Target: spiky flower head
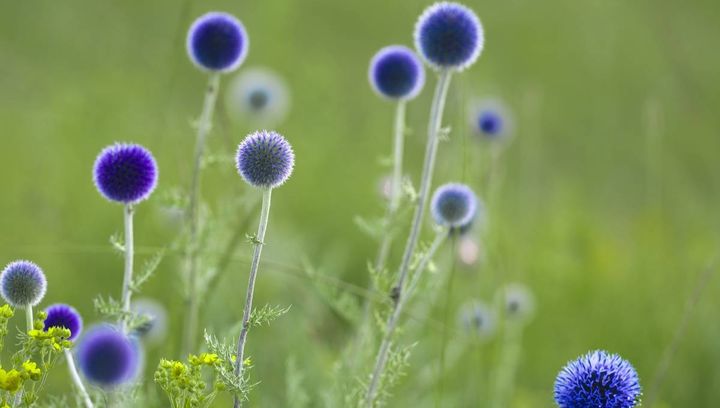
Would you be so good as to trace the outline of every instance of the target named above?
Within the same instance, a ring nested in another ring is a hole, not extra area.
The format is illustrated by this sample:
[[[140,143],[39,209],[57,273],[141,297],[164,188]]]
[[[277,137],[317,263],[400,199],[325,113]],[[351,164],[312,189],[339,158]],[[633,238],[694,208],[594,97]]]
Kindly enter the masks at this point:
[[[61,327],[70,330],[70,336],[67,340],[73,340],[77,338],[82,330],[83,324],[81,316],[76,309],[66,304],[55,304],[48,307],[46,310],[47,315],[44,321],[44,330],[46,331],[52,327]]]
[[[479,56],[484,46],[484,31],[479,19],[472,10],[461,4],[450,2],[440,2],[429,7],[425,10],[416,23],[414,36],[416,48],[425,61],[433,68],[439,70],[447,69],[459,71],[464,70],[475,62]]]
[[[482,338],[486,338],[490,336],[495,332],[496,324],[496,317],[493,309],[483,302],[478,300],[474,300],[465,304],[460,311],[460,322],[465,332],[472,336]]]
[[[94,182],[99,192],[108,200],[125,204],[135,204],[148,198],[156,187],[159,173],[157,163],[149,150],[137,144],[131,144],[117,143],[102,150],[95,161],[93,173]]]
[[[47,286],[47,281],[44,273],[40,267],[32,262],[24,260],[18,260],[7,265],[0,275],[0,293],[5,301],[14,307],[22,307],[35,306],[40,303],[46,292]]]
[[[516,283],[506,285],[503,289],[504,312],[506,318],[510,320],[521,321],[525,321],[533,315],[535,308],[535,303],[533,295],[528,288],[524,285]]]
[[[250,69],[243,69],[230,83],[226,97],[226,102],[231,119],[254,122],[259,125],[268,126],[282,122],[288,111],[290,98],[288,88],[284,80],[277,73],[265,68],[254,68]]]
[[[294,153],[290,144],[283,136],[276,132],[272,131],[261,130],[248,135],[239,145],[236,157],[236,165],[239,173],[247,183],[259,188],[274,188],[284,183],[290,176],[293,170],[294,162]]]
[[[199,68],[206,71],[224,73],[233,71],[243,62],[247,55],[249,46],[249,39],[243,24],[233,15],[222,12],[210,12],[201,16],[194,21],[188,32],[186,44],[188,54],[192,62]]]
[[[561,371],[556,379],[554,392],[555,400],[560,408],[631,408],[636,406],[639,402],[641,391],[637,372],[631,364],[616,354],[612,354],[601,350],[596,350],[580,357],[576,360],[569,362]]]
[[[477,199],[474,193],[467,185],[456,183],[448,183],[437,188],[431,200],[431,209],[432,215],[436,223],[442,226],[453,228],[460,228],[468,226],[472,221],[477,211],[478,205]]]
[[[422,90],[425,80],[425,73],[421,62],[415,53],[405,46],[393,45],[381,49],[371,60],[369,70],[369,80],[372,87],[379,95],[391,100],[407,100],[415,98]]]
[[[88,330],[85,335],[81,338],[77,347],[77,359],[80,370],[89,382],[93,383],[106,388],[112,388],[130,381],[134,378],[138,370],[140,359],[140,352],[136,344],[128,337],[120,331],[110,325],[101,325]]]
[[[134,333],[140,338],[150,343],[159,343],[164,339],[167,331],[167,312],[164,306],[156,300],[147,298],[140,298],[133,301],[131,307],[136,314],[146,317],[147,321],[135,329]]]

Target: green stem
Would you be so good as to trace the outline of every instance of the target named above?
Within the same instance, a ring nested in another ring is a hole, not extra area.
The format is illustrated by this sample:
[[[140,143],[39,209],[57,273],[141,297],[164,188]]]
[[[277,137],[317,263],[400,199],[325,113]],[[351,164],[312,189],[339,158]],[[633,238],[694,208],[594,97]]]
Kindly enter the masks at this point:
[[[505,324],[505,331],[504,342],[498,366],[495,372],[495,387],[491,404],[491,408],[501,408],[509,405],[506,400],[511,393],[521,352],[521,346],[522,326],[517,322],[510,322]]]
[[[379,349],[371,379],[366,395],[365,402],[365,406],[369,408],[373,407],[380,383],[389,355],[389,351],[392,341],[393,335],[397,327],[401,313],[409,298],[418,285],[423,271],[425,270],[440,246],[446,240],[448,231],[445,230],[438,234],[425,255],[414,272],[405,296],[400,297],[395,304],[386,324],[385,333],[381,345]]]
[[[26,317],[27,331],[34,329],[34,321],[33,314],[32,305],[27,305],[25,308],[26,313]]]
[[[456,261],[457,257],[455,256],[456,246],[455,234],[452,240],[451,250],[452,264],[449,275],[444,307],[443,314],[444,312],[443,320],[444,324],[442,330],[440,350],[440,355],[438,367],[439,376],[438,389],[438,393],[436,399],[436,405],[437,407],[441,406],[443,396],[445,381],[445,376],[443,375],[445,368],[446,347],[447,341],[447,328],[449,317],[449,312],[451,304],[453,284],[456,267]]]
[[[271,202],[272,188],[264,189],[260,221],[255,239],[254,251],[251,266],[246,296],[246,300],[244,308],[241,333],[238,340],[237,352],[237,356],[235,364],[235,373],[238,378],[242,379],[243,372],[244,352],[246,342],[249,328],[249,322],[252,310],[254,290],[263,246],[268,222]],[[241,398],[237,395],[234,396],[234,407],[239,408],[242,404]]]
[[[70,374],[73,381],[78,389],[78,391],[86,407],[87,408],[93,408],[93,404],[87,391],[80,377],[74,362],[74,359],[69,349],[65,349],[64,351]]]
[[[199,309],[198,281],[197,272],[198,268],[199,236],[199,215],[200,185],[202,169],[202,161],[205,149],[207,137],[212,127],[212,119],[219,88],[220,75],[214,72],[209,77],[201,115],[197,123],[197,136],[195,149],[187,215],[187,222],[189,226],[189,238],[186,256],[187,274],[187,291],[185,301],[187,308],[183,340],[183,355],[187,354],[194,350],[197,328]]]
[[[132,283],[134,252],[133,221],[133,217],[134,209],[132,204],[126,204],[124,208],[124,270],[122,294],[122,302],[123,314],[121,317],[121,325],[123,332],[127,332],[128,318],[130,311],[130,307],[132,291],[131,287]]]

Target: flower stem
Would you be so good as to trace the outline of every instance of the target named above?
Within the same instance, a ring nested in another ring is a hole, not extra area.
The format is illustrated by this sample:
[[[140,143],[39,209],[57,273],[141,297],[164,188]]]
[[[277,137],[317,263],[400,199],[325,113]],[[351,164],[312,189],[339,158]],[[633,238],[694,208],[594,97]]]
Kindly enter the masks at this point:
[[[443,374],[445,370],[446,358],[447,336],[448,329],[449,313],[451,304],[453,284],[455,275],[457,257],[454,255],[456,250],[457,244],[456,235],[454,235],[452,241],[451,249],[452,259],[452,263],[448,280],[443,313],[443,325],[441,338],[440,351],[438,366],[439,379],[438,384],[438,392],[436,396],[436,407],[442,406],[442,401],[445,383],[445,377]]]
[[[128,316],[130,312],[130,307],[132,291],[131,289],[133,269],[134,251],[133,222],[133,217],[134,209],[132,204],[126,204],[124,208],[124,262],[125,260],[122,294],[122,301],[123,315],[121,318],[121,325],[123,332],[127,332],[128,320]]]
[[[93,408],[93,404],[91,399],[80,377],[74,362],[74,359],[70,350],[66,348],[64,351],[68,366],[69,371],[74,382],[82,399],[83,399],[86,408]]]
[[[34,323],[32,305],[27,305],[25,308],[26,314],[26,318],[27,328],[28,332],[34,328]]]
[[[448,230],[444,230],[438,234],[425,255],[421,260],[414,272],[406,292],[406,296],[399,297],[387,321],[384,336],[381,345],[379,349],[371,379],[366,395],[365,404],[366,408],[372,408],[379,388],[381,378],[389,357],[389,350],[391,345],[394,332],[397,327],[401,313],[409,298],[418,285],[423,272],[425,270],[440,246],[446,239],[448,234]]]
[[[260,259],[269,217],[272,189],[268,188],[264,190],[260,220],[256,237],[255,236],[254,250],[249,278],[243,315],[241,335],[238,340],[237,355],[235,365],[235,373],[238,378],[242,379],[244,358],[244,350],[247,339],[249,324],[252,308],[254,289],[257,276]],[[242,399],[237,395],[234,396],[234,407],[237,408],[242,405]]]
[[[212,127],[212,119],[219,88],[220,74],[214,73],[209,76],[201,115],[197,123],[197,134],[192,173],[186,222],[189,224],[189,237],[186,255],[187,279],[187,290],[185,302],[187,309],[182,348],[184,356],[194,350],[197,328],[199,310],[199,298],[197,284],[198,280],[197,273],[198,268],[199,236],[199,213],[200,185],[202,169],[202,161],[205,149],[207,137]]]
[[[508,405],[507,397],[511,395],[516,372],[521,352],[521,345],[522,329],[521,325],[516,322],[507,322],[505,325],[505,333],[502,352],[500,358],[499,365],[494,374],[495,380],[495,384],[493,396],[491,403],[491,408],[500,408]]]

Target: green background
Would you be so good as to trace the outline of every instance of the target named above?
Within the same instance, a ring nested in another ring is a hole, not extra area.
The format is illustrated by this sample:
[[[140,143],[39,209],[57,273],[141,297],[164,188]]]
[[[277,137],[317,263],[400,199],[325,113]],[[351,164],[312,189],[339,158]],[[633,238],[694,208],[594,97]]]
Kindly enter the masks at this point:
[[[302,273],[303,261],[322,269],[323,275],[364,287],[367,261],[373,257],[377,243],[356,228],[354,216],[381,216],[384,206],[377,194],[378,179],[388,170],[379,160],[390,153],[393,105],[374,96],[366,81],[368,59],[382,46],[395,43],[411,45],[413,24],[428,1],[265,0],[261,1],[42,1],[3,2],[0,9],[0,263],[26,257],[44,267],[50,284],[44,304],[63,301],[77,306],[88,323],[98,320],[91,303],[96,294],[119,296],[123,260],[111,251],[107,237],[122,229],[122,208],[101,198],[92,186],[91,165],[101,148],[115,141],[137,141],[154,151],[161,169],[159,190],[137,209],[136,237],[141,263],[151,247],[165,246],[179,231],[161,207],[161,196],[188,185],[195,134],[190,123],[199,114],[206,77],[191,65],[184,52],[185,31],[194,17],[213,9],[235,13],[246,25],[252,46],[244,66],[268,66],[283,76],[292,90],[292,108],[286,121],[276,128],[294,145],[298,161],[291,180],[275,192],[263,266],[256,295],[257,304],[293,304],[290,314],[250,335],[249,351],[256,363],[254,378],[261,380],[249,406],[285,406],[284,365],[290,355],[305,369],[307,390],[312,397],[331,385],[326,373],[351,331],[318,296],[317,284]],[[647,389],[702,272],[717,253],[720,227],[719,127],[720,59],[712,39],[720,37],[720,7],[714,1],[524,0],[486,1],[467,1],[479,14],[486,31],[486,48],[477,64],[453,79],[445,123],[452,126],[450,141],[441,145],[435,184],[460,179],[483,191],[483,148],[465,127],[463,105],[474,96],[500,98],[512,109],[516,130],[514,140],[501,159],[502,184],[489,204],[486,264],[454,274],[453,308],[471,298],[491,299],[497,287],[506,282],[522,282],[534,291],[538,311],[525,332],[512,407],[552,407],[552,386],[558,370],[569,360],[596,347],[619,353],[634,363]],[[720,280],[710,278],[692,315],[659,395],[667,407],[713,407],[720,401],[720,325],[717,312]],[[201,324],[220,333],[241,317],[251,246],[242,245],[218,289],[206,303]],[[147,349],[148,374],[161,356],[176,357],[183,310],[177,253],[167,257],[144,293],[168,304],[172,332],[164,346]],[[432,391],[418,399],[414,374],[436,361],[442,325],[427,325],[421,338],[403,338],[404,343],[422,343],[391,406],[433,406]],[[232,196],[251,201],[259,198],[225,162],[205,172],[202,191],[214,213]],[[417,184],[434,77],[431,72],[422,96],[408,106],[407,170]],[[253,126],[232,124],[221,112],[210,142],[213,154],[228,154]],[[446,394],[458,393],[487,374],[468,357],[453,368]],[[57,366],[50,389],[56,393],[70,386]],[[437,261],[440,274],[450,269],[449,247]],[[483,395],[453,403],[459,406],[483,406]],[[483,345],[491,362],[499,348],[497,339]],[[20,313],[10,326],[23,326]]]

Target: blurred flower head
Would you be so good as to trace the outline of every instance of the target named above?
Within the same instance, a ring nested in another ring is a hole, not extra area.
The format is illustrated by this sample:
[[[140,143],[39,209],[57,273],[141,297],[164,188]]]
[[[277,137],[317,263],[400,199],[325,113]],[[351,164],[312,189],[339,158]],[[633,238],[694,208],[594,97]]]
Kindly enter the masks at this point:
[[[284,137],[276,132],[261,130],[248,135],[240,144],[237,151],[236,164],[239,173],[248,184],[261,188],[274,188],[284,183],[291,175],[294,165],[294,153],[290,144]]]
[[[458,258],[463,265],[468,266],[472,266],[476,265],[479,261],[481,256],[481,249],[479,244],[476,238],[470,235],[466,234],[461,237],[458,246],[457,250],[457,254]]]
[[[232,15],[224,12],[208,12],[195,20],[188,31],[186,45],[188,54],[192,62],[202,70],[214,72],[229,72],[235,70],[244,60],[248,52],[249,44],[248,36],[242,23]]]
[[[122,144],[118,143],[102,150],[95,161],[93,173],[94,182],[99,192],[108,200],[128,204],[134,204],[144,200],[153,192],[157,184],[158,174],[158,169],[156,161],[150,151],[137,144]]]
[[[513,134],[514,126],[509,110],[503,103],[497,100],[485,99],[475,101],[470,104],[468,111],[468,122],[473,132],[484,139],[490,141],[499,141],[508,139]]]
[[[137,314],[142,315],[148,318],[147,322],[136,328],[134,332],[138,337],[148,342],[157,344],[163,340],[166,336],[168,320],[166,308],[156,300],[147,298],[140,298],[132,302],[131,309]]]
[[[405,46],[393,45],[381,49],[371,60],[369,70],[369,81],[376,93],[388,99],[399,100],[407,100],[415,98],[422,90],[425,80],[425,73],[421,62],[415,53]]]
[[[70,330],[70,336],[68,340],[75,340],[82,331],[83,323],[81,316],[75,308],[65,304],[55,304],[48,307],[46,310],[47,315],[44,322],[44,330],[46,331],[52,327],[62,327]]]
[[[533,296],[529,289],[524,285],[516,283],[505,285],[502,291],[502,297],[504,305],[504,315],[508,320],[525,321],[533,316],[535,309],[535,301]]]
[[[582,356],[566,365],[557,376],[554,392],[555,400],[560,408],[632,408],[638,404],[641,390],[637,373],[632,365],[618,355],[597,350]]]
[[[81,372],[89,382],[105,388],[112,388],[126,383],[133,380],[137,373],[140,365],[140,351],[137,345],[130,338],[114,327],[107,325],[99,325],[87,331],[78,343],[76,351],[78,363]]]
[[[460,322],[465,332],[472,336],[476,336],[482,339],[489,337],[494,334],[496,327],[496,317],[494,311],[487,305],[483,302],[478,300],[474,300],[465,304],[460,311]]]
[[[40,303],[46,292],[47,286],[47,281],[44,273],[39,266],[32,262],[24,260],[18,260],[7,265],[0,275],[0,293],[5,301],[14,307],[20,307],[35,306]]]
[[[285,118],[289,109],[290,99],[287,85],[279,75],[269,69],[261,68],[243,69],[230,83],[226,96],[226,103],[231,118],[253,123],[262,126],[273,126],[282,122]]]
[[[422,14],[416,23],[414,36],[416,48],[425,61],[432,67],[438,70],[449,69],[459,71],[464,70],[475,62],[479,56],[484,46],[484,31],[479,19],[472,10],[461,4],[450,2],[441,2],[428,7]]]
[[[433,218],[438,225],[453,228],[460,228],[466,226],[471,223],[476,214],[478,207],[478,201],[473,191],[467,185],[456,183],[448,183],[437,188],[431,200],[431,210]]]

